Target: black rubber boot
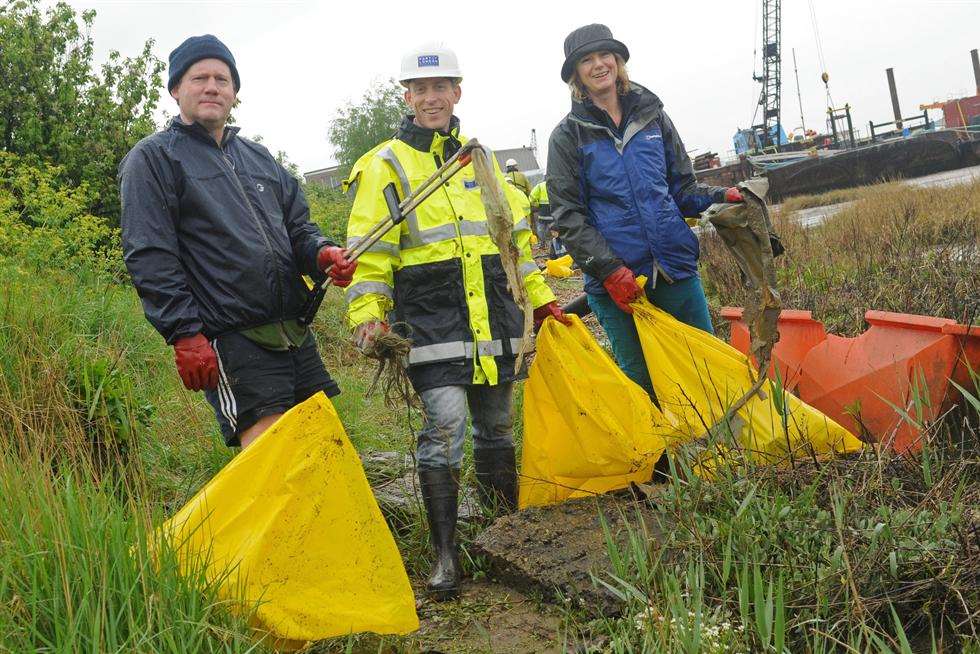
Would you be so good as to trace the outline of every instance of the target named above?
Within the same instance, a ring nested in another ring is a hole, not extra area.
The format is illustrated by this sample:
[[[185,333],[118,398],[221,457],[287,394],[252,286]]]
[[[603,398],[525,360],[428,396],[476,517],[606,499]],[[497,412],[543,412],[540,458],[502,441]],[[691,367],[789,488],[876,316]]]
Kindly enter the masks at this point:
[[[483,507],[497,516],[515,512],[517,505],[517,479],[515,454],[514,447],[491,449],[475,449],[474,451],[478,496]]]
[[[438,601],[450,600],[459,596],[461,571],[455,537],[458,508],[459,471],[449,468],[418,470],[423,500],[426,510],[435,559],[427,585],[427,589],[432,598]]]

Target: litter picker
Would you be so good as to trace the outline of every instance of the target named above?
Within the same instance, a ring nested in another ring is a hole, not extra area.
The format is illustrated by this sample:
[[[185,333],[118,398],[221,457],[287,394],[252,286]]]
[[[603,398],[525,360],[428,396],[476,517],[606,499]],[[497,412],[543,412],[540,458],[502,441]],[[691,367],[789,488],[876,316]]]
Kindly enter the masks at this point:
[[[481,146],[476,139],[471,139],[446,161],[427,179],[400,202],[395,184],[390,182],[382,191],[390,214],[376,224],[346,252],[346,261],[355,261],[394,227],[399,224],[420,205],[463,168],[470,163],[472,150]],[[302,315],[299,319],[300,324],[307,325],[312,323],[325,297],[326,291],[334,282],[328,273],[331,267],[326,268],[324,281],[311,289]]]

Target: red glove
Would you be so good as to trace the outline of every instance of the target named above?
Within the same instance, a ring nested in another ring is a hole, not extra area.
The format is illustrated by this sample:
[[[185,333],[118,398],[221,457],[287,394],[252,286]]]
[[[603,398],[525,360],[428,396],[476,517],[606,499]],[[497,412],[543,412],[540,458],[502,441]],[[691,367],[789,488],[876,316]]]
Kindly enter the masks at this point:
[[[729,187],[725,192],[724,201],[727,203],[739,203],[745,201],[743,196],[738,188],[734,187]]]
[[[197,391],[216,388],[218,381],[218,370],[217,357],[207,338],[201,334],[180,339],[174,343],[175,360],[179,375],[183,383],[188,390]]]
[[[556,301],[552,301],[535,309],[533,313],[534,325],[535,331],[540,328],[545,319],[552,317],[566,325],[570,325],[571,321],[566,315],[562,309],[558,306]]]
[[[333,285],[343,288],[350,284],[357,265],[357,261],[350,261],[346,259],[347,249],[334,246],[325,246],[319,250],[317,257],[317,265],[321,272],[325,272],[333,281]]]
[[[632,310],[629,304],[638,298],[642,294],[642,290],[637,283],[634,275],[631,270],[623,265],[615,270],[603,280],[603,285],[616,304],[622,311],[632,314]]]

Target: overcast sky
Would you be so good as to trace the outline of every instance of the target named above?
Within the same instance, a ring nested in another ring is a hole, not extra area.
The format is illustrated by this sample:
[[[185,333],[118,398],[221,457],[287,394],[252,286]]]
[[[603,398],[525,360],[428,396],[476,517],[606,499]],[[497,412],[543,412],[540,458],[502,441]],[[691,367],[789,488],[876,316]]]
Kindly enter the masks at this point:
[[[549,132],[568,110],[568,89],[560,80],[563,39],[571,29],[592,22],[605,22],[630,49],[629,76],[659,94],[692,155],[708,150],[728,154],[735,129],[750,125],[760,89],[751,76],[760,71],[761,0],[689,0],[681,2],[498,2],[301,2],[198,2],[75,1],[76,9],[96,9],[94,36],[100,60],[113,48],[125,55],[137,54],[145,40],[154,39],[156,54],[162,59],[187,36],[212,32],[225,42],[236,57],[242,81],[237,119],[246,135],[261,134],[272,151],[283,149],[303,172],[333,164],[333,149],[326,137],[328,121],[345,101],[359,97],[373,81],[397,75],[402,52],[426,40],[440,40],[456,50],[464,75],[462,100],[456,109],[465,134],[498,149],[530,144],[531,129],[537,129],[540,162],[544,166]],[[919,113],[918,104],[976,93],[969,51],[980,46],[980,0],[812,0],[834,104],[850,103],[856,126],[866,131],[868,121],[883,122],[892,118],[885,69],[893,66],[904,116]],[[801,124],[791,50],[796,51],[806,127],[824,131],[827,105],[808,0],[786,0],[782,6],[783,123],[788,132]],[[176,109],[167,95],[162,104],[167,114]]]

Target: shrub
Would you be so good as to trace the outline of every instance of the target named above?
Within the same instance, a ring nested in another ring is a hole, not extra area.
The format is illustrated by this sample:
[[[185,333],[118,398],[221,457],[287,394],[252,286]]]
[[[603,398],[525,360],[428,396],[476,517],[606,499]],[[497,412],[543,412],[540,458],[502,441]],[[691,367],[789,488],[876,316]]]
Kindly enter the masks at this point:
[[[120,231],[103,218],[90,214],[87,209],[93,202],[93,193],[86,184],[76,185],[63,181],[61,167],[48,164],[35,164],[13,154],[0,151],[0,256],[11,259],[33,271],[51,268],[63,271],[77,271],[84,268],[117,274],[122,272]]]

